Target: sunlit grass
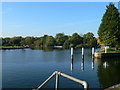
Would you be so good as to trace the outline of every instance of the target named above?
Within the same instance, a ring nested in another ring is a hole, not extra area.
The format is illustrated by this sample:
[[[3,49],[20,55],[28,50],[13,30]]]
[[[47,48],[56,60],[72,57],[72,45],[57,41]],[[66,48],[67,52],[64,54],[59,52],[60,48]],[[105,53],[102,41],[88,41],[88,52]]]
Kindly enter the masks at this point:
[[[107,53],[120,53],[120,49],[112,48],[108,48],[107,51]],[[96,51],[100,53],[105,53],[105,49],[103,47],[100,51]]]
[[[21,46],[0,46],[0,48],[6,49],[9,48],[7,49],[14,48],[21,48]]]

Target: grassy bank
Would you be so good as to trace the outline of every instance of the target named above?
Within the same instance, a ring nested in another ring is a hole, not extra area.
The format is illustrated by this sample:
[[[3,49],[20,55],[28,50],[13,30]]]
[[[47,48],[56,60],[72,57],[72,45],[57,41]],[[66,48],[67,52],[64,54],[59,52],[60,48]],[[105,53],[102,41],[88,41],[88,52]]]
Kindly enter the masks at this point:
[[[120,48],[116,50],[116,48],[108,48],[107,51],[107,53],[120,53]],[[96,51],[99,53],[104,53],[105,51],[105,49],[103,47],[100,51]]]
[[[120,57],[120,49],[112,48],[107,49],[107,53],[105,53],[105,49],[103,47],[102,49],[94,53],[96,54],[94,56],[97,58],[109,58]]]
[[[22,49],[24,47],[20,46],[0,46],[0,49]]]

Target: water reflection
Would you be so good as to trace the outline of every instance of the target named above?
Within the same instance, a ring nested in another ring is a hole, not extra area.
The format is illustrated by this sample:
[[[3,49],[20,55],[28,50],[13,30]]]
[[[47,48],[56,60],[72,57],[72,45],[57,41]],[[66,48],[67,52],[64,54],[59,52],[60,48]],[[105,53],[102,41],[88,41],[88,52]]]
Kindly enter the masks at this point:
[[[104,68],[107,68],[108,67],[108,63],[105,61],[103,64]]]
[[[84,59],[82,59],[81,66],[81,70],[84,71]]]
[[[92,70],[94,70],[94,58],[92,58]]]
[[[84,58],[83,57],[81,61],[78,62],[81,62],[81,70],[84,71],[85,64],[84,66],[85,62]],[[71,58],[71,65],[70,70],[73,71],[73,64],[75,63],[74,60],[73,55]],[[94,66],[95,62],[94,63],[94,59],[93,57],[90,63],[92,63],[91,67],[92,69],[93,70],[94,70]]]
[[[120,83],[120,70],[119,72],[120,66],[120,59],[118,58],[114,58],[110,59],[96,59],[95,62],[96,62],[98,66],[98,71],[97,69],[98,72],[97,73],[99,81],[102,87],[105,88],[109,87],[116,84]]]
[[[73,59],[71,59],[71,73],[73,70]]]
[[[37,50],[42,50],[46,52],[56,50],[62,50],[62,48],[58,48],[50,47],[33,47],[30,49]]]

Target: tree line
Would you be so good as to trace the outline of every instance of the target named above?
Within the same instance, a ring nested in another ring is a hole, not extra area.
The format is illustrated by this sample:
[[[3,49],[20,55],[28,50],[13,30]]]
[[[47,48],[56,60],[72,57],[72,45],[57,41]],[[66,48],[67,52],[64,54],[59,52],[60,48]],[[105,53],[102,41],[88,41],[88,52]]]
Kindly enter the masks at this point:
[[[67,35],[63,34],[65,33],[57,33],[55,37],[47,35],[45,35],[41,37],[23,37],[19,36],[10,38],[6,37],[8,38],[2,38],[2,46],[28,46],[32,48],[33,47],[47,47],[62,46],[64,48],[68,48],[72,47],[76,48],[83,47],[96,47],[98,46],[97,41],[97,39],[95,38],[93,33],[89,32],[83,35],[79,35],[78,33],[73,33],[71,36]]]
[[[113,47],[120,48],[120,15],[119,11],[112,2],[107,6],[106,7],[106,11],[103,16],[101,22],[101,23],[98,30],[98,35],[99,37],[97,39],[95,38],[93,33],[89,32],[83,35],[79,35],[78,33],[74,33],[70,36],[63,33],[57,33],[55,37],[47,35],[45,35],[41,37],[20,37],[6,38],[2,38],[2,45],[5,46],[26,46],[26,45],[30,47],[45,47],[62,46],[64,48],[68,48],[72,47],[76,48],[83,47],[95,47],[100,46],[96,43],[98,42],[100,45],[101,46],[108,46]]]

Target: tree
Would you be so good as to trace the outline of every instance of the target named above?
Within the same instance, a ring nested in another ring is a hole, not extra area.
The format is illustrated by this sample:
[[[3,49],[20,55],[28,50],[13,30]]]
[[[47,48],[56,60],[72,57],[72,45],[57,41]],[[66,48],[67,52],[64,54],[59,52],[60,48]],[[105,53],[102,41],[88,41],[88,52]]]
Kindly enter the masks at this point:
[[[33,45],[35,38],[33,37],[26,37],[25,40],[25,45],[33,46]]]
[[[41,37],[37,38],[34,42],[34,45],[38,47],[44,47],[46,41],[46,37],[44,38],[45,37]]]
[[[67,37],[63,34],[65,33],[58,33],[58,35],[57,33],[55,37],[56,41],[56,45],[60,46],[64,46],[63,45]]]
[[[77,33],[73,33],[70,40],[71,41],[71,45],[69,46],[74,47],[79,44],[83,43],[83,38],[79,35]]]
[[[43,35],[45,36],[40,37],[40,42],[42,47],[44,47],[46,42],[47,37],[49,36],[47,35]]]
[[[21,47],[22,46],[26,45],[25,42],[25,38],[22,38],[20,42]]]
[[[47,36],[45,46],[54,46],[55,45],[55,41],[54,37],[51,36]]]
[[[11,41],[9,41],[12,46],[16,45],[14,46],[20,46],[20,42],[22,38],[23,37],[14,37],[9,40]]]
[[[12,38],[4,38],[2,44],[4,46],[10,46],[11,45],[10,40]]]
[[[67,48],[66,49],[70,48],[70,42],[71,44],[70,40],[66,40],[63,45],[63,48]]]
[[[120,24],[120,19],[118,9],[113,5],[115,4],[111,3],[107,6],[107,9],[104,15],[103,16],[102,21],[99,28],[98,33],[101,44],[102,43],[105,45],[113,46],[117,46],[120,45],[120,26],[119,28]]]
[[[89,32],[83,35],[83,41],[85,45],[86,43],[86,45],[91,47],[96,46],[97,46],[97,42],[96,38],[95,38],[93,33]]]

